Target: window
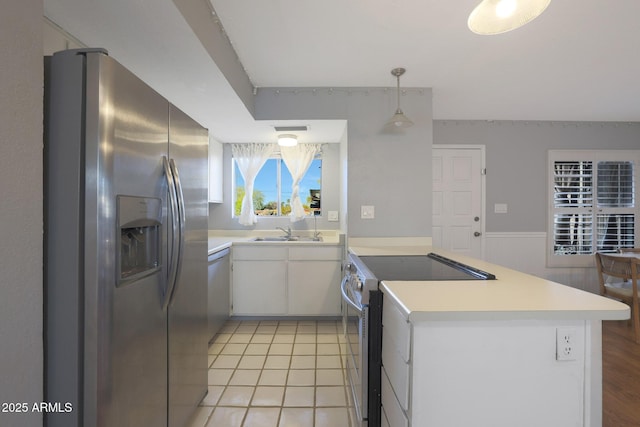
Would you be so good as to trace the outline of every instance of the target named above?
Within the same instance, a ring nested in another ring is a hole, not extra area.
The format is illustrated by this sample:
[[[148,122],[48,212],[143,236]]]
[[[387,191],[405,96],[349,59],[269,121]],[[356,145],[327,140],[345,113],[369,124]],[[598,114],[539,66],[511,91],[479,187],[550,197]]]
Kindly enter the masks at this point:
[[[640,155],[638,151],[549,151],[550,210],[549,225],[549,249],[548,266],[591,266],[594,252],[616,252],[619,248],[634,247],[638,239],[638,222],[640,217],[637,202],[638,191],[637,186]]]
[[[287,216],[291,211],[291,198],[293,178],[280,156],[278,155],[269,158],[256,177],[254,185],[253,198],[255,214],[259,216]],[[320,156],[316,156],[300,183],[300,196],[306,215],[320,215],[321,209],[321,192],[322,160]],[[244,192],[244,180],[234,159],[233,165],[234,175],[234,216],[239,216]]]

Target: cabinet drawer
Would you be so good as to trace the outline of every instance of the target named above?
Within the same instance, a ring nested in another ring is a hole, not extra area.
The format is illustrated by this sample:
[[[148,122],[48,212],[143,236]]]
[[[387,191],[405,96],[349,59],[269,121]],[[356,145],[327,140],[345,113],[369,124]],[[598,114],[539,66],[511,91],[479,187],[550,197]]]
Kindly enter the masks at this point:
[[[286,260],[288,255],[288,247],[272,246],[265,246],[261,247],[251,246],[237,246],[233,248],[233,260],[259,260],[263,261],[268,260]]]
[[[390,344],[389,340],[383,340],[382,353],[382,360],[383,370],[386,374],[391,385],[392,385],[400,405],[406,410],[409,410],[410,366],[402,358],[396,347]]]
[[[399,353],[405,362],[410,362],[411,342],[411,330],[410,325],[398,308],[390,299],[386,294],[384,297],[382,321],[383,325],[383,341],[386,337],[394,344],[389,344],[396,346]]]
[[[328,246],[293,246],[289,248],[289,260],[342,260],[342,247]]]
[[[394,393],[394,391],[383,369],[381,381],[381,396],[383,417],[382,415],[383,423],[387,421],[389,426],[396,427],[408,427],[409,423],[407,417],[401,407]]]

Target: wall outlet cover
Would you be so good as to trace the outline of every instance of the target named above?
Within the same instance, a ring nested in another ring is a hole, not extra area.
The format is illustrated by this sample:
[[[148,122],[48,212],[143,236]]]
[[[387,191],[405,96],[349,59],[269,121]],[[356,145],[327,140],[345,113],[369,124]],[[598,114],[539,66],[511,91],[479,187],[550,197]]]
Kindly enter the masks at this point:
[[[577,343],[577,332],[575,328],[567,328],[563,327],[556,329],[556,360],[561,361],[572,361],[576,360],[576,353],[578,352]]]

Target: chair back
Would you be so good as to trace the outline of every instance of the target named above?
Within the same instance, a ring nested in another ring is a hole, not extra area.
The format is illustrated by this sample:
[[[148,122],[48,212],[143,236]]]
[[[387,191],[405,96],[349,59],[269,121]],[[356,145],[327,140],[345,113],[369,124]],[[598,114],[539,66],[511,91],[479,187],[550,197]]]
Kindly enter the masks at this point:
[[[606,276],[619,278],[625,281],[632,281],[633,294],[637,294],[637,281],[640,274],[638,267],[640,264],[640,258],[628,256],[600,253],[596,253],[596,265],[598,272],[600,284],[600,290],[602,295],[606,295],[606,289],[605,285],[607,278]]]
[[[640,253],[640,248],[620,248],[619,251],[621,253]]]
[[[617,299],[629,305],[631,310],[631,319],[633,327],[635,343],[640,344],[640,305],[638,293],[638,285],[640,258],[638,254],[629,253],[609,254],[597,253],[595,255],[600,284],[600,291],[601,295]],[[622,279],[621,281],[611,283],[606,281],[611,277]]]

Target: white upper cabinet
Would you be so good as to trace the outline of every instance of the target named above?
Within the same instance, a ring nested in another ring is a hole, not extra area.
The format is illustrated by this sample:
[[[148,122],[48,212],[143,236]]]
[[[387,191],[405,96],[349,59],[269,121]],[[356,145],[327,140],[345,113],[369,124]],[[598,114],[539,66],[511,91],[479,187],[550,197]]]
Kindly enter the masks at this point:
[[[209,202],[218,203],[223,203],[223,144],[210,137],[209,142]]]

